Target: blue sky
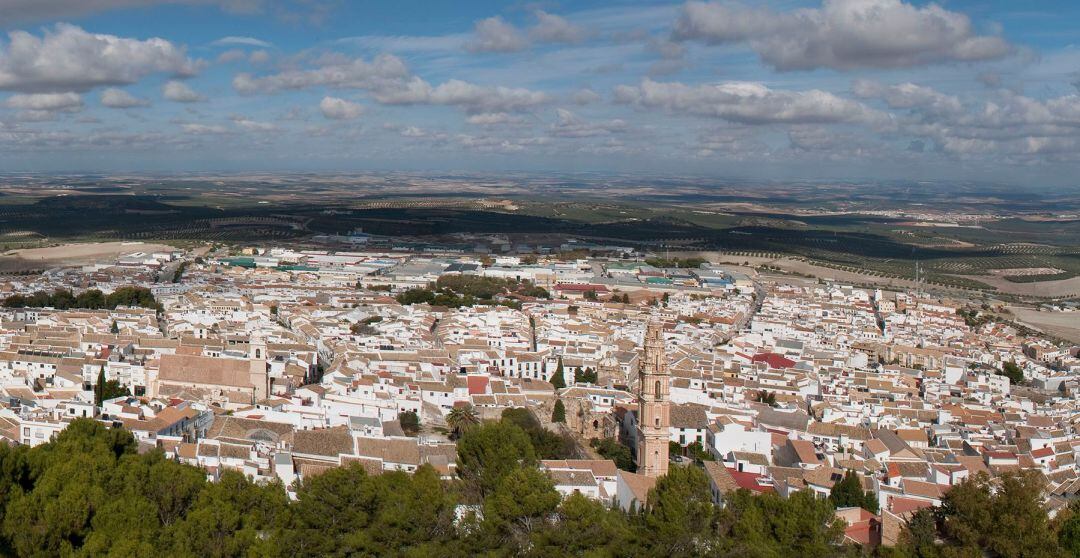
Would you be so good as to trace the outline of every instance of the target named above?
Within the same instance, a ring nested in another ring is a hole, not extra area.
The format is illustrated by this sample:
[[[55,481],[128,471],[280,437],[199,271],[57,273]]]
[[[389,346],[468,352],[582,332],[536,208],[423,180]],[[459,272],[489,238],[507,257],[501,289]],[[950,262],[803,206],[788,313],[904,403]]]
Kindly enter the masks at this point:
[[[757,2],[566,2],[270,0],[0,0],[0,171],[173,171],[348,170],[587,171],[678,173],[722,177],[861,179],[984,180],[1028,185],[1075,186],[1080,148],[1079,2],[845,0]]]

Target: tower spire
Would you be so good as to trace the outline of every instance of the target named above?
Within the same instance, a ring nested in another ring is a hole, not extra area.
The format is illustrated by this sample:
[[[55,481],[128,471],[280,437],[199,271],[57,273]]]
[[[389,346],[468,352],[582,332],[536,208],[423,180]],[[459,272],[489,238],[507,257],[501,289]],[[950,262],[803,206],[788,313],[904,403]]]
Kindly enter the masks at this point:
[[[663,323],[653,317],[647,324],[644,341],[644,353],[640,367],[638,389],[637,465],[639,473],[653,477],[666,475],[668,468],[668,450],[670,419],[670,377],[666,360],[663,333]]]

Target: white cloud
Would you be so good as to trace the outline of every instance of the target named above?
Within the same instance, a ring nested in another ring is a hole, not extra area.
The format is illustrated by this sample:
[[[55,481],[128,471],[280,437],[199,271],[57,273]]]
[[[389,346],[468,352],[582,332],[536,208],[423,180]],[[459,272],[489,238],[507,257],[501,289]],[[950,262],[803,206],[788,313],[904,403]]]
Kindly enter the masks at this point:
[[[125,109],[129,108],[150,106],[149,100],[137,98],[125,91],[117,88],[108,88],[101,92],[100,101],[102,105],[111,108]]]
[[[11,31],[6,48],[0,48],[0,89],[28,92],[85,91],[97,86],[131,84],[151,73],[163,73],[181,76],[195,75],[201,64],[189,58],[184,49],[160,38],[139,40],[104,34],[91,34],[76,26],[67,24],[58,24],[39,38],[24,31]]]
[[[482,113],[470,115],[465,119],[468,124],[484,127],[507,126],[519,126],[527,123],[524,117],[512,115],[504,112],[496,113]]]
[[[573,24],[563,17],[538,10],[534,13],[538,21],[529,31],[530,37],[537,41],[555,43],[578,43],[584,40],[587,35],[586,30],[580,26]]]
[[[841,69],[907,67],[949,61],[976,61],[1002,58],[1014,49],[1001,37],[976,34],[968,17],[933,4],[918,7],[898,0],[825,0],[820,8],[777,12],[767,9],[755,9],[729,3],[693,1],[686,3],[675,26],[674,37],[683,40],[696,39],[712,44],[746,43],[768,64],[781,71],[826,68]]]
[[[223,64],[228,64],[238,62],[246,59],[248,55],[243,49],[230,49],[219,54],[217,58],[217,62]]]
[[[560,137],[575,138],[583,138],[599,136],[606,136],[626,131],[627,125],[625,121],[619,119],[597,122],[586,121],[570,111],[559,107],[556,111],[557,120],[550,128],[551,135]]]
[[[458,80],[449,80],[430,91],[425,101],[432,104],[459,106],[471,113],[500,112],[513,112],[525,110],[549,102],[549,97],[544,93],[522,88],[513,88],[501,86],[481,86]]]
[[[242,36],[227,36],[212,42],[211,44],[217,46],[231,46],[235,45],[259,47],[264,48],[272,48],[272,43],[252,37]]]
[[[793,123],[854,123],[883,124],[889,117],[856,101],[845,99],[821,90],[795,91],[773,90],[762,84],[751,82],[729,82],[718,84],[692,86],[677,82],[657,82],[646,78],[639,86],[618,86],[615,92],[616,101],[643,107],[660,108],[676,113],[716,117],[735,122],[750,124]]]
[[[230,118],[236,126],[248,131],[272,131],[277,129],[277,126],[273,123],[258,121],[242,116],[235,115]]]
[[[198,93],[186,84],[179,81],[173,80],[165,83],[162,89],[164,98],[170,101],[185,103],[189,103],[200,102],[206,100],[204,96]]]
[[[528,42],[516,27],[508,23],[499,16],[495,16],[475,22],[474,35],[465,45],[466,50],[473,52],[514,52],[522,50],[528,46]]]
[[[582,88],[573,94],[571,98],[574,103],[578,105],[587,105],[601,100],[601,96],[590,88]]]
[[[410,77],[410,73],[403,61],[397,56],[382,54],[369,61],[359,58],[344,60],[331,60],[314,69],[307,70],[293,69],[262,77],[258,77],[245,73],[237,75],[233,81],[234,88],[242,94],[267,93],[283,90],[297,90],[315,86],[320,86],[374,90],[386,87],[400,86],[402,82]]]
[[[326,119],[339,120],[351,120],[357,118],[363,114],[364,110],[362,105],[343,99],[334,97],[326,96],[321,101],[319,105],[320,110]]]
[[[66,93],[24,94],[13,95],[5,101],[5,105],[9,108],[31,111],[54,112],[58,111],[73,112],[83,109],[83,101],[78,93],[68,92]]]
[[[182,124],[181,128],[185,133],[200,135],[219,135],[229,133],[229,131],[226,127],[219,125],[212,125],[193,123],[186,124]]]
[[[360,58],[352,59],[333,58],[317,68],[306,70],[292,70],[259,77],[248,74],[238,74],[233,81],[234,88],[239,92],[248,94],[273,92],[283,90],[297,90],[320,86],[369,91],[376,101],[383,104],[400,105],[427,104],[457,106],[472,114],[521,111],[549,102],[548,94],[527,89],[498,86],[482,86],[454,79],[435,86],[411,73],[399,57],[383,54],[369,61]]]
[[[958,113],[963,110],[962,103],[957,97],[943,94],[933,89],[911,83],[903,83],[895,85],[886,85],[870,80],[856,80],[853,85],[852,90],[855,95],[862,98],[878,98],[884,101],[892,109],[918,109],[924,113],[937,115]]]

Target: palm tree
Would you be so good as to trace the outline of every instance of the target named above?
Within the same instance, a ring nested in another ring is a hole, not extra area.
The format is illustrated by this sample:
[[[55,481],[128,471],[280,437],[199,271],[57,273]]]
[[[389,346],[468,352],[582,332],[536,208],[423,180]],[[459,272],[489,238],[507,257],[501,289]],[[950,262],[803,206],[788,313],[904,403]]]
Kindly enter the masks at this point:
[[[447,425],[455,436],[459,436],[465,430],[480,423],[480,418],[474,407],[470,404],[466,404],[462,406],[456,406],[447,414],[446,421]]]

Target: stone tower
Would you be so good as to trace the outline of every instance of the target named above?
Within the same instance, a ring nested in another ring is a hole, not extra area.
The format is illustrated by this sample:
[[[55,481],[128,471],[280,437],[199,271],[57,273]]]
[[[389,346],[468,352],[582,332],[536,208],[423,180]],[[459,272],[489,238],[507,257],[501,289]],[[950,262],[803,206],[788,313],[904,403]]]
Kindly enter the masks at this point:
[[[651,319],[647,326],[644,342],[644,355],[641,361],[637,395],[638,400],[637,463],[638,473],[653,477],[659,477],[667,474],[668,470],[670,411],[670,379],[665,354],[662,323]]]

